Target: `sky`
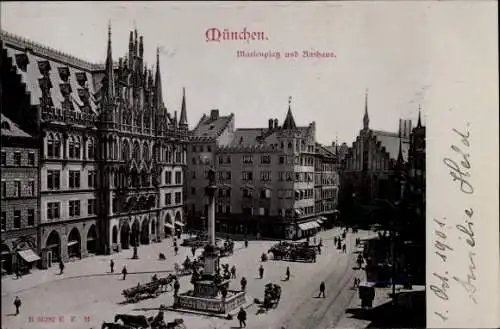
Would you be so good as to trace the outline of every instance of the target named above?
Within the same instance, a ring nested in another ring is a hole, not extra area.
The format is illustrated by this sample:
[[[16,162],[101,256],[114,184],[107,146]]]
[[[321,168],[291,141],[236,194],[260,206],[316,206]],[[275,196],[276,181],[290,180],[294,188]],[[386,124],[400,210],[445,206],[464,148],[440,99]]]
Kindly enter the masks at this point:
[[[222,115],[234,113],[236,127],[266,127],[269,118],[278,118],[280,123],[284,122],[290,96],[292,112],[298,125],[306,125],[314,120],[316,124],[316,137],[319,142],[329,145],[333,141],[352,143],[362,127],[365,97],[367,91],[370,126],[374,129],[397,132],[400,118],[413,119],[415,126],[420,104],[424,124],[429,110],[425,94],[432,85],[433,73],[442,66],[442,57],[431,55],[442,30],[446,32],[461,24],[461,19],[451,19],[471,12],[467,5],[429,2],[354,2],[285,3],[227,3],[69,2],[3,2],[1,13],[2,29],[92,62],[105,62],[108,21],[112,24],[113,58],[127,54],[129,31],[135,28],[144,36],[145,60],[151,66],[155,64],[156,47],[160,47],[160,62],[164,101],[169,111],[180,110],[183,86],[186,92],[189,125],[192,129],[203,114],[218,108]],[[267,40],[229,40],[217,42],[206,42],[206,31],[211,28],[263,32]],[[336,58],[283,58],[285,51],[315,50],[334,53]],[[280,52],[282,58],[237,58],[237,50]],[[441,30],[443,20],[453,26]]]

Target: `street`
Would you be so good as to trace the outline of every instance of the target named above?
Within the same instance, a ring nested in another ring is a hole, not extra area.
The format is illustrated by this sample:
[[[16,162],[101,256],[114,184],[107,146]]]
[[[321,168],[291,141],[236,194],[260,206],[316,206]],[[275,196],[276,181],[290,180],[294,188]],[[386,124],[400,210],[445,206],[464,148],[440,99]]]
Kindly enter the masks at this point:
[[[2,325],[6,328],[100,328],[103,322],[113,322],[116,313],[155,315],[160,304],[170,306],[173,302],[172,292],[164,293],[156,298],[143,300],[135,304],[124,304],[122,290],[151,280],[151,276],[156,272],[161,278],[174,268],[174,263],[182,263],[187,256],[192,257],[190,248],[180,247],[178,256],[174,255],[171,238],[161,243],[139,246],[139,260],[132,260],[132,249],[110,256],[95,256],[67,264],[64,274],[60,275],[56,266],[44,271],[40,270],[17,280],[11,276],[2,279]],[[282,293],[278,307],[257,315],[258,305],[252,305],[247,310],[247,328],[332,328],[341,320],[355,295],[355,290],[351,290],[355,273],[361,277],[362,272],[352,269],[355,265],[353,253],[355,237],[369,234],[361,230],[357,235],[347,234],[347,253],[334,248],[333,237],[340,234],[339,228],[318,233],[317,239],[322,238],[324,246],[315,263],[286,262],[270,260],[264,263],[264,279],[257,278],[261,254],[269,249],[277,241],[250,241],[247,249],[240,240],[236,242],[234,255],[221,259],[221,263],[236,264],[237,278],[231,281],[230,289],[239,290],[241,277],[245,276],[247,280],[247,301],[263,297],[265,284],[271,282],[281,285]],[[165,318],[167,322],[177,318],[183,318],[187,328],[229,328],[238,326],[238,321],[178,312],[165,311]],[[182,292],[191,289],[190,277],[184,277],[180,280]],[[16,316],[13,301],[17,295],[22,301],[20,315]],[[326,298],[317,298],[322,280],[326,286]],[[125,264],[129,273],[126,280],[122,279],[121,270]],[[291,271],[290,281],[283,281],[287,265]],[[115,263],[114,274],[109,273],[109,262],[112,258]],[[158,252],[163,252],[167,258],[164,262],[158,260]]]

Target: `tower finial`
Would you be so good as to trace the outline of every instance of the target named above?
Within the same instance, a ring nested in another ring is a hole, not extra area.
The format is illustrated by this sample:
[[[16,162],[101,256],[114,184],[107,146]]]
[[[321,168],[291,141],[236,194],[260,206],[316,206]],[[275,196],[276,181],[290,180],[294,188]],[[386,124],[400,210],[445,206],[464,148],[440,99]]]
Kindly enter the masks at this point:
[[[369,128],[369,123],[368,106],[368,88],[366,88],[365,91],[365,110],[363,120],[363,128],[366,130],[370,129]]]
[[[112,45],[111,28],[111,24],[112,23],[108,22],[108,37],[107,54],[105,67],[106,71],[106,79],[107,83],[106,88],[106,97],[109,104],[112,104],[114,97],[114,73],[112,53]]]
[[[421,128],[422,127],[421,118],[421,104],[419,104],[419,110],[418,117],[417,128]]]
[[[282,129],[295,129],[296,127],[296,126],[291,110],[291,101],[292,97],[290,96],[289,95],[288,102],[289,108],[284,122],[282,127],[284,128]]]
[[[183,127],[187,127],[188,124],[187,119],[186,99],[185,96],[185,87],[183,87],[183,93],[182,100],[180,117],[179,122],[179,126]]]

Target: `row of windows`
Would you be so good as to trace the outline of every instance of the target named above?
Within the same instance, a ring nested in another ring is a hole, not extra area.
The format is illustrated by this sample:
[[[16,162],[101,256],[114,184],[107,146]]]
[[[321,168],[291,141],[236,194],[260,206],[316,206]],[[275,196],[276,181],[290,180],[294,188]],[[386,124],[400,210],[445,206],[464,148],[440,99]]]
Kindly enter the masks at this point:
[[[61,212],[60,213],[61,202],[47,202],[47,219],[51,220],[60,218]],[[69,212],[69,217],[81,217],[81,200],[68,200]],[[97,203],[96,199],[88,199],[87,208],[87,215],[92,216],[97,214]]]
[[[335,210],[335,203],[333,202],[329,202],[325,203],[319,203],[315,205],[315,209],[316,213],[318,213],[322,212]]]
[[[333,163],[322,163],[318,161],[317,161],[315,165],[315,171],[320,172],[334,172],[336,168],[336,165]]]
[[[142,148],[137,140],[132,146],[132,154],[131,151],[131,147],[127,140],[122,144],[121,151],[121,159],[125,161],[133,159],[140,161],[141,157],[147,161],[151,159],[152,155],[150,151],[150,146],[145,141]],[[162,161],[166,161],[170,163],[174,163],[184,164],[185,162],[182,150],[176,150],[173,152],[168,149],[163,152],[158,152],[153,148],[153,155],[158,154],[156,157]],[[61,150],[61,141],[57,135],[50,134],[47,138],[47,157],[58,159],[62,157]],[[68,140],[68,152],[67,157],[70,159],[81,159],[83,149],[85,149],[78,138],[71,136]],[[96,144],[92,138],[87,141],[87,159],[94,159],[97,154]],[[107,156],[113,159],[118,159],[118,141],[108,143]]]
[[[61,147],[62,141],[55,135],[49,134],[47,138],[47,158],[61,158]],[[80,140],[76,137],[70,136],[68,140],[68,152],[67,157],[70,159],[80,159],[82,155],[82,146]],[[93,139],[89,139],[87,143],[87,159],[94,159],[96,152],[96,145]]]
[[[1,185],[1,194],[2,198],[12,198],[27,197],[31,197],[35,196],[35,184],[34,180],[26,181],[15,180],[13,181],[8,181],[2,180]]]
[[[172,172],[170,171],[166,171],[164,176],[166,185],[172,185],[170,184],[181,185],[182,183],[182,172],[178,171],[175,172],[175,180],[176,181],[172,182]]]
[[[312,189],[307,189],[303,190],[296,190],[295,193],[295,200],[298,200],[309,199],[313,198],[314,192],[314,190]]]
[[[282,165],[286,164],[290,165],[294,164],[296,165],[311,166],[314,164],[314,158],[311,156],[294,156],[296,157],[291,156],[280,155],[278,158],[278,164]],[[218,164],[231,164],[231,157],[227,155],[218,155]],[[242,155],[242,164],[254,164],[254,155]],[[260,155],[260,164],[272,164],[272,155]],[[193,158],[194,165],[197,159]]]
[[[58,190],[61,188],[60,184],[60,180],[61,172],[58,170],[47,170],[47,189],[54,190]],[[80,171],[74,170],[70,170],[68,173],[68,188],[80,188],[81,184],[81,175]],[[87,178],[87,182],[88,188],[96,187],[97,181],[97,171],[93,170],[88,172]]]
[[[204,145],[198,145],[200,146],[193,145],[192,148],[192,152],[195,153],[199,151],[200,152],[205,152],[205,148]],[[212,147],[209,145],[207,145],[206,148],[206,152],[212,152]]]
[[[30,152],[26,154],[26,158],[24,159],[23,160],[23,155],[24,154],[19,151],[13,152],[13,154],[12,165],[17,166],[25,165],[34,167],[36,165],[35,158],[35,154],[34,152]],[[6,151],[1,151],[1,166],[5,166],[10,163],[10,158],[8,158],[8,154],[9,155]]]
[[[14,229],[18,229],[22,228],[22,211],[18,209],[16,209],[13,213],[13,227]],[[27,209],[26,214],[27,219],[26,224],[27,227],[31,227],[35,225],[35,210],[33,209]],[[1,230],[2,232],[7,230],[8,226],[7,225],[7,212],[2,210],[1,215]]]
[[[166,193],[164,196],[164,204],[167,206],[174,204],[176,205],[182,203],[182,193],[180,192],[175,192],[174,197],[174,203],[172,203],[172,193]]]

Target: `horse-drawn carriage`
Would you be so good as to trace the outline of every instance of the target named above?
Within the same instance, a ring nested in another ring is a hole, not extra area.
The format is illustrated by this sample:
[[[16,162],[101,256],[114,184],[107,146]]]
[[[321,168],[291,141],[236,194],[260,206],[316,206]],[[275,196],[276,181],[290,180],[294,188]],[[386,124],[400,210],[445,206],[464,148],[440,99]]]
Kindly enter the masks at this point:
[[[151,282],[144,284],[139,284],[135,287],[123,290],[122,294],[126,299],[130,303],[134,303],[144,299],[150,298],[154,298],[158,296],[163,292],[168,291],[168,287],[173,285],[172,284],[177,276],[170,274],[167,277],[155,279],[155,277]]]
[[[280,242],[269,249],[268,253],[272,253],[274,260],[299,261],[314,262],[316,261],[316,253],[318,250],[318,246],[311,246],[306,243],[296,243]]]
[[[163,313],[163,311],[159,311],[156,317],[147,317],[143,315],[115,314],[114,323],[108,323],[104,322],[101,328],[104,329],[184,329],[188,328],[184,324],[184,319],[176,319],[171,322],[165,323]]]
[[[220,252],[220,256],[223,257],[229,256],[233,254],[234,250],[234,241],[230,240],[226,240],[221,248],[220,246],[219,248]]]
[[[265,285],[264,297],[263,302],[256,298],[254,301],[257,304],[261,305],[261,308],[267,311],[272,308],[274,309],[278,306],[281,296],[281,288],[278,284],[269,283]]]
[[[265,287],[264,297],[264,301],[263,305],[266,310],[277,307],[279,303],[281,295],[281,288],[280,286],[276,284],[268,283]]]

